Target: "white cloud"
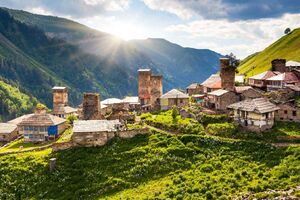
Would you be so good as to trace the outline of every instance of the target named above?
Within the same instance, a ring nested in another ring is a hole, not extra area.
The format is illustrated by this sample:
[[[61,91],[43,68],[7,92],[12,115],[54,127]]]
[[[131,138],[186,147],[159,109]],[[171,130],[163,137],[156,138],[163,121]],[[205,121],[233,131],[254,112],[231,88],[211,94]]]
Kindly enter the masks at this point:
[[[221,53],[226,54],[232,52],[241,57],[244,57],[252,53],[263,50],[263,49],[283,35],[285,28],[289,27],[293,29],[300,26],[300,14],[287,14],[279,18],[272,18],[255,20],[237,21],[232,22],[224,19],[220,20],[198,20],[182,24],[172,25],[166,28],[166,32],[177,34],[184,34],[196,43],[198,48],[209,48]]]
[[[222,4],[221,0],[199,0],[201,1],[193,0],[144,0],[144,3],[150,8],[154,10],[156,10],[165,11],[176,15],[183,19],[189,19],[195,15],[198,15],[208,17],[213,17],[213,18],[225,16],[227,12],[226,7]]]

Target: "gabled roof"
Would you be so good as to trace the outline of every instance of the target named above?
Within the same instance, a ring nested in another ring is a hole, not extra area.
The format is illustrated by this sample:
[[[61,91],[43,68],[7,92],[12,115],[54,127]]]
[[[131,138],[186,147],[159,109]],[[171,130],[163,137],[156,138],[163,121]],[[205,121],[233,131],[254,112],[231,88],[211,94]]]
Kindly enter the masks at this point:
[[[3,134],[8,134],[16,130],[17,128],[18,127],[14,124],[8,123],[0,123],[0,133]]]
[[[172,89],[172,90],[168,92],[160,97],[162,99],[177,98],[188,98],[190,97],[186,94],[185,94],[182,92],[176,89]]]
[[[236,93],[244,93],[242,92],[246,91],[250,89],[254,89],[250,86],[236,86],[235,89]]]
[[[300,63],[299,62],[290,60],[291,61],[286,62],[286,66],[300,66]]]
[[[140,104],[139,97],[137,96],[126,96],[123,100],[123,102],[131,104]]]
[[[251,77],[248,78],[250,79],[261,80],[265,80],[272,77],[277,75],[281,73],[280,72],[272,71],[267,71],[263,72],[259,74],[255,75]]]
[[[35,114],[31,115],[22,119],[22,121],[17,125],[22,125],[22,126],[26,125],[31,126],[47,126],[58,125],[63,123],[67,121],[66,120],[62,118],[49,114]]]
[[[280,74],[267,79],[267,80],[274,81],[282,81],[286,83],[295,83],[300,82],[300,80],[296,74],[292,72],[287,72]]]
[[[31,116],[35,114],[25,114],[27,115],[23,115],[12,120],[8,121],[8,123],[17,125],[22,122],[22,120]]]
[[[279,107],[272,103],[268,100],[264,98],[258,98],[254,99],[248,99],[229,105],[228,108],[245,111],[251,112],[262,113],[273,112],[271,111],[279,110]]]
[[[69,106],[64,106],[66,105],[63,104],[55,106],[52,113],[57,114],[68,114],[77,112],[77,109]]]
[[[220,75],[216,74],[211,75],[208,79],[207,79],[203,82],[200,84],[202,85],[209,88],[217,89],[221,88],[221,79]]]
[[[199,85],[198,83],[194,83],[190,84],[187,88],[188,89],[197,89]]]
[[[221,89],[220,89],[213,91],[209,93],[208,94],[208,95],[215,96],[221,96],[229,92],[229,91]]]
[[[112,132],[116,131],[116,125],[121,125],[120,121],[118,120],[76,120],[75,122],[74,120],[74,125],[73,132],[76,133],[101,132],[105,131]]]
[[[116,98],[111,98],[101,101],[101,104],[106,105],[116,104],[119,103],[123,103],[123,100]]]

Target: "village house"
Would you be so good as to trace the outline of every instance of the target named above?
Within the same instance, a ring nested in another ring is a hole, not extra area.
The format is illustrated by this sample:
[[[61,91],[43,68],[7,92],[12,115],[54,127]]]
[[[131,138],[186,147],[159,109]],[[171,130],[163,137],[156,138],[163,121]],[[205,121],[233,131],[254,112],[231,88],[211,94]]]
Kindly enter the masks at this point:
[[[129,105],[129,110],[132,111],[140,111],[141,107],[141,104],[138,96],[128,96],[124,97],[123,101],[124,103],[128,103]]]
[[[105,144],[108,140],[112,139],[117,131],[123,130],[123,126],[120,122],[119,120],[78,120],[74,122],[74,123],[72,140],[75,144],[85,146],[101,146]]]
[[[254,76],[249,77],[248,80],[248,84],[253,87],[259,88],[264,90],[265,88],[266,90],[267,84],[267,79],[268,79],[277,75],[281,73],[280,72],[274,71],[267,71],[263,72]]]
[[[193,83],[187,87],[186,90],[187,94],[190,96],[198,94],[201,94],[203,90],[203,88],[201,84],[197,83]]]
[[[181,107],[188,106],[189,104],[189,96],[186,94],[176,89],[172,89],[172,90],[161,96],[160,99],[161,110],[166,110],[171,108],[174,106]]]
[[[234,92],[221,89],[220,89],[212,92],[208,93],[205,101],[205,107],[212,109],[221,111],[225,111],[227,110],[227,106],[237,101],[237,96]]]
[[[24,136],[24,141],[27,142],[41,142],[46,141],[57,138],[58,135],[65,131],[66,127],[66,120],[62,118],[49,114],[47,114],[45,108],[36,108],[36,110],[34,114],[30,114],[25,116],[21,118],[21,122],[18,125],[19,134]]]
[[[201,83],[202,89],[204,94],[206,94],[215,90],[221,89],[221,78],[218,74],[214,74],[212,75],[207,79],[203,82]]]
[[[298,103],[292,102],[288,102],[284,103],[277,104],[277,105],[280,109],[275,112],[275,120],[278,121],[289,121],[300,122],[300,107],[296,104]]]
[[[0,123],[0,142],[8,142],[13,140],[18,137],[18,130],[16,125],[15,124],[7,123]]]
[[[153,109],[159,109],[159,99],[163,93],[163,86],[162,81],[163,77],[160,75],[153,75],[151,71],[151,69],[139,69],[138,72],[138,94],[141,104],[142,110],[147,111]]]
[[[256,98],[254,99],[248,99],[229,105],[228,108],[233,110],[233,118],[235,122],[236,123],[249,130],[258,132],[263,131],[264,131],[273,127],[274,123],[275,115],[275,111],[279,110],[280,108],[275,105],[268,100],[264,98]]]
[[[235,91],[238,96],[238,100],[240,101],[250,98],[250,99],[259,98],[263,96],[262,92],[258,90],[253,88],[250,86],[236,86],[235,89]]]
[[[284,88],[289,85],[291,85],[300,86],[300,78],[293,72],[286,72],[279,74],[275,76],[271,77],[267,79],[267,91],[277,90],[283,88]]]
[[[65,87],[60,87],[56,86],[52,88],[53,94],[53,109],[52,114],[59,117],[64,118],[65,118],[69,115],[73,114],[77,115],[77,109],[68,106],[68,89]]]

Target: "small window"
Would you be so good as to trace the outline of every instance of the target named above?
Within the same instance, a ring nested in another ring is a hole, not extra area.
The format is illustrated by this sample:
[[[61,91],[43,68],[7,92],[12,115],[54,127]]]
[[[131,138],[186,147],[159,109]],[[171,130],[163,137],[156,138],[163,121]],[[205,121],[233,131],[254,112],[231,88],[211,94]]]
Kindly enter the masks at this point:
[[[251,121],[251,125],[253,126],[254,125],[254,121]]]
[[[287,110],[284,110],[284,114],[287,114],[288,113]]]
[[[278,113],[278,110],[274,111],[277,113]]]
[[[280,120],[283,120],[283,118],[280,118]]]
[[[293,116],[297,116],[297,112],[295,111],[291,112],[293,113]]]

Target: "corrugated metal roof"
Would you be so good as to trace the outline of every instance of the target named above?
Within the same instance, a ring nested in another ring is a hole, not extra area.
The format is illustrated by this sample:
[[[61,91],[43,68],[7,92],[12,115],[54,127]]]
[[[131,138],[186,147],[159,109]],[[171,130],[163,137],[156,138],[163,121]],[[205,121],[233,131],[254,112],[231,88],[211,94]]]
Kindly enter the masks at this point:
[[[247,111],[249,112],[264,113],[271,112],[277,110],[279,110],[279,107],[272,103],[268,100],[264,98],[257,98],[255,99],[248,99],[229,105],[228,108],[239,110]]]
[[[185,94],[182,92],[176,89],[172,89],[172,90],[168,92],[160,97],[162,99],[177,98],[188,98],[190,97],[186,94]]]
[[[8,123],[0,123],[0,133],[3,134],[8,134],[16,130],[17,128],[18,127],[14,124]]]
[[[300,63],[299,62],[290,60],[291,61],[286,62],[286,66],[300,66]]]
[[[138,69],[138,72],[150,72],[152,70],[150,69]]]
[[[250,89],[252,89],[252,87],[250,86],[237,86],[236,85],[235,90],[237,93],[241,93]]]
[[[111,98],[101,101],[101,104],[106,105],[116,104],[119,103],[123,103],[123,100],[116,98]]]
[[[116,125],[121,125],[120,121],[118,120],[76,120],[78,121],[74,121],[74,125],[73,130],[74,133],[82,133],[87,132],[85,133],[92,132],[103,132],[105,131],[112,132],[116,131]]]
[[[197,89],[197,88],[199,84],[197,83],[193,83],[191,84],[186,88],[189,89]]]
[[[270,71],[267,71],[263,72],[259,74],[255,75],[251,77],[249,77],[249,79],[264,80],[265,80],[272,77],[277,75],[281,73],[280,72]]]
[[[274,81],[282,81],[286,83],[295,83],[300,82],[300,80],[296,74],[292,72],[287,72],[280,74],[267,79],[267,80]]]
[[[229,91],[221,89],[219,89],[214,91],[213,91],[209,93],[208,94],[208,95],[217,96],[222,96],[224,94],[228,93]]]
[[[137,96],[126,96],[123,100],[123,102],[131,104],[140,104],[139,97]]]
[[[218,74],[214,74],[212,75],[207,79],[203,82],[200,84],[207,87],[214,85],[216,82],[220,82],[220,86],[221,84],[221,78]]]

